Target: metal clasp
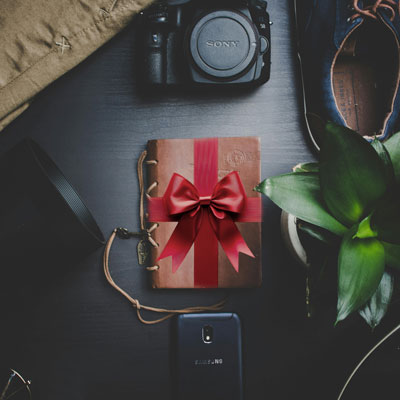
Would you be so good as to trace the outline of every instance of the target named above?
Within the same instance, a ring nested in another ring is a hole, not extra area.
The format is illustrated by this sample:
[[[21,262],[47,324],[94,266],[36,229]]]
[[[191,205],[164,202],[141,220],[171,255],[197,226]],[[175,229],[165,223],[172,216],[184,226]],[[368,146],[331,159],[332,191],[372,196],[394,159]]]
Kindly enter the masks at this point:
[[[146,231],[138,232],[132,232],[125,228],[120,227],[116,229],[116,233],[119,238],[124,239],[129,239],[133,237],[139,238],[143,238],[148,236],[148,234]]]

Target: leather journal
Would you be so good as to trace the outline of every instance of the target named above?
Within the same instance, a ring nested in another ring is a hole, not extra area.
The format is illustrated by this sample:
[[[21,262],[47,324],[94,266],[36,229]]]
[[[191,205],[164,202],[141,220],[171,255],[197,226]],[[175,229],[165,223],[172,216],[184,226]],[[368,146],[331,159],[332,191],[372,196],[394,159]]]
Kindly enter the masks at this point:
[[[158,288],[244,288],[261,286],[261,202],[260,195],[252,189],[260,182],[260,139],[256,137],[236,137],[232,138],[189,139],[169,139],[148,141],[147,150],[147,176],[148,180],[147,201],[147,214],[153,244],[150,254],[150,262],[153,267],[152,276],[152,287]]]

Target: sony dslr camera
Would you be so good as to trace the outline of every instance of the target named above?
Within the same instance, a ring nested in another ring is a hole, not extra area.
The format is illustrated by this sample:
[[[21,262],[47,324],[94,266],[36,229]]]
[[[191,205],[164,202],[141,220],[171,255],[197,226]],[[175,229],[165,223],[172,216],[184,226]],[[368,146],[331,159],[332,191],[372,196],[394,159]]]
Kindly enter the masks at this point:
[[[145,85],[155,85],[164,86],[184,84],[211,85],[259,85],[268,81],[270,74],[270,24],[266,0],[159,0],[141,14],[139,42],[141,48],[138,56],[140,82]]]

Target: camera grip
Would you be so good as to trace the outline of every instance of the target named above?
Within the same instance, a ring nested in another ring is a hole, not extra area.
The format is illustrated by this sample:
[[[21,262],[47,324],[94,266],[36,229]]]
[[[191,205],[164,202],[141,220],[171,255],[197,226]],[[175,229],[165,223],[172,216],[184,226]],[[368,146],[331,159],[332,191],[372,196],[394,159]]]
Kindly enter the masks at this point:
[[[145,41],[144,46],[145,49],[143,67],[143,78],[146,84],[164,84],[166,71],[165,64],[166,51],[165,34],[159,32],[155,32],[151,33],[149,32]]]

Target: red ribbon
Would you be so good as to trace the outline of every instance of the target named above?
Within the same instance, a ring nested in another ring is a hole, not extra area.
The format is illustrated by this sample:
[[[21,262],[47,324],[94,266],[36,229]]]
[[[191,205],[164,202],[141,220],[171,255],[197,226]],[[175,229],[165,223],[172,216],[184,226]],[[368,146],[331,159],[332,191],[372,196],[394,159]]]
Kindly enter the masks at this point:
[[[246,198],[246,194],[238,173],[234,171],[227,175],[215,186],[212,194],[208,196],[200,196],[198,189],[184,177],[175,173],[172,177],[163,198],[164,205],[169,215],[173,216],[180,215],[179,222],[158,259],[162,259],[172,255],[172,267],[174,272],[178,269],[196,239],[198,233],[202,230],[204,225],[209,224],[236,271],[239,267],[239,252],[254,257],[237,228],[232,218],[232,214],[239,214],[243,210]]]
[[[152,198],[149,202],[149,209],[150,221],[179,221],[158,259],[172,256],[172,270],[176,272],[194,243],[195,247],[194,263],[195,267],[194,284],[198,287],[218,287],[218,242],[219,242],[235,270],[239,270],[239,252],[254,257],[236,226],[235,221],[260,221],[260,198],[247,198],[241,179],[236,171],[230,173],[218,182],[217,178],[218,170],[218,139],[195,140],[194,153],[195,168],[194,175],[195,184],[190,183],[187,179],[178,174],[174,173],[162,198]]]

